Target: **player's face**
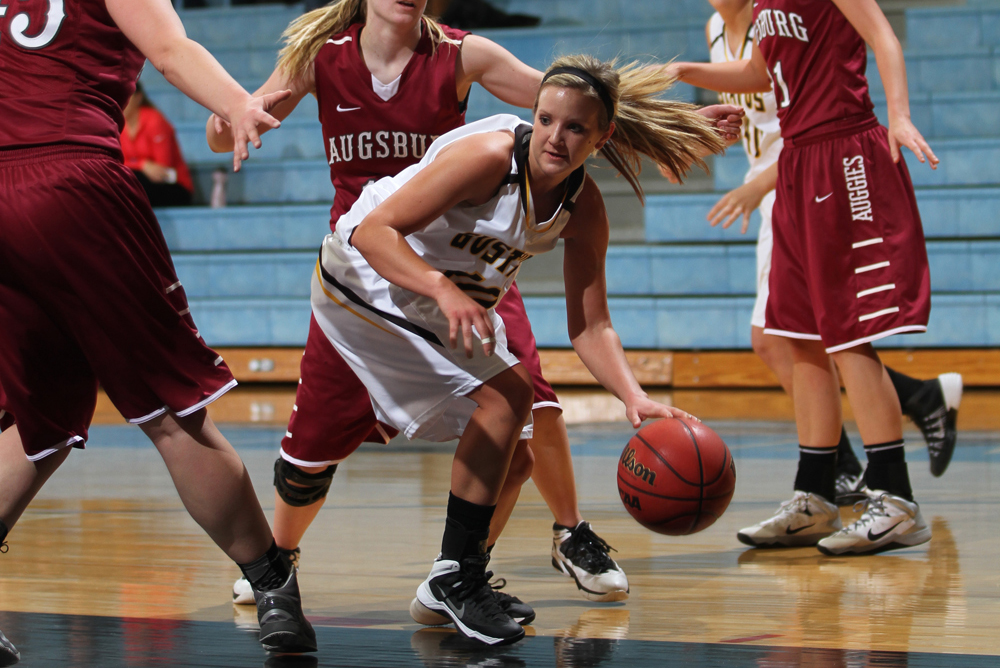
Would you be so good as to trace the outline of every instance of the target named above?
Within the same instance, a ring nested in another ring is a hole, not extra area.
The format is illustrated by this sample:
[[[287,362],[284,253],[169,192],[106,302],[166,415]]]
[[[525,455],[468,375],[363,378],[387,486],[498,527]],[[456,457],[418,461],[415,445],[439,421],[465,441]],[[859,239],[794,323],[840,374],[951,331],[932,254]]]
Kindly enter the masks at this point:
[[[530,142],[531,166],[538,176],[543,174],[554,177],[563,177],[582,165],[591,153],[602,146],[614,130],[613,124],[604,131],[599,126],[602,107],[600,102],[578,90],[556,86],[545,86],[540,94],[534,122],[534,129]]]
[[[366,12],[369,18],[375,17],[391,23],[410,22],[415,21],[421,17],[427,4],[427,0],[366,0],[367,5]]]
[[[752,0],[708,0],[709,4],[718,11],[723,12],[737,12],[748,5],[752,4]]]

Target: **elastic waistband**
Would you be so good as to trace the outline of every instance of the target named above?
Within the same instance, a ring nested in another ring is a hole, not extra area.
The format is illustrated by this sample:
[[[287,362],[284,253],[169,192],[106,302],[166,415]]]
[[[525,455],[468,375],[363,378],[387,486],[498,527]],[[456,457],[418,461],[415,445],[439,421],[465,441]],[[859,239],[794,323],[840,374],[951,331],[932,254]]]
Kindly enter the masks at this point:
[[[807,146],[843,137],[849,136],[878,127],[879,121],[873,112],[866,112],[822,124],[798,136],[784,139],[784,146],[794,148]]]
[[[65,160],[95,158],[108,158],[121,163],[121,155],[111,150],[90,146],[63,144],[50,145],[11,149],[0,149],[0,167],[10,167],[57,160]]]

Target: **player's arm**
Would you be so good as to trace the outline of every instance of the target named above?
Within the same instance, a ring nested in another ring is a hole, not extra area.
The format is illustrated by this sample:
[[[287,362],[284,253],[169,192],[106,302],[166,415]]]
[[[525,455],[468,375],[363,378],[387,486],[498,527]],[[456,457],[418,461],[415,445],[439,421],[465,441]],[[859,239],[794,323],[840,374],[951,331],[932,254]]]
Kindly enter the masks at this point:
[[[775,189],[777,183],[778,167],[776,162],[750,181],[724,195],[713,207],[708,214],[707,218],[713,227],[721,222],[724,229],[729,227],[741,214],[743,218],[741,233],[746,234],[752,212],[760,207],[761,201],[767,193]]]
[[[291,91],[290,95],[276,104],[269,110],[271,115],[280,121],[284,120],[307,94],[315,92],[315,71],[314,64],[310,63],[304,72],[298,77],[292,78],[281,68],[276,68],[267,81],[252,94],[255,98],[287,90]],[[206,138],[212,151],[219,153],[232,151],[235,143],[228,124],[214,112],[206,122]],[[257,128],[260,135],[271,129],[271,125],[262,125]]]
[[[594,181],[588,176],[583,190],[576,202],[573,214],[562,235],[565,243],[564,271],[569,336],[572,344],[580,358],[597,380],[625,404],[627,418],[636,429],[645,418],[687,416],[683,411],[652,401],[640,386],[627,362],[620,339],[613,328],[608,305],[605,275],[605,260],[608,244],[610,227],[603,199]]]
[[[482,339],[492,339],[494,332],[487,310],[470,298],[449,279],[418,256],[406,240],[406,236],[422,229],[461,202],[484,203],[494,196],[509,171],[513,142],[512,134],[496,132],[479,134],[456,141],[365,217],[352,234],[351,243],[384,279],[407,290],[435,299],[450,323],[450,347],[456,348],[458,331],[462,331],[466,355],[472,357],[473,325]],[[484,354],[491,355],[494,349],[493,340],[483,343]]]
[[[768,92],[772,88],[766,64],[755,43],[753,47],[751,58],[747,60],[719,63],[673,62],[660,67],[665,75],[695,86],[719,92],[739,93]]]
[[[873,50],[886,93],[889,119],[889,139],[891,155],[897,163],[900,157],[899,145],[908,146],[922,164],[929,159],[930,166],[935,169],[939,161],[910,119],[906,69],[902,48],[891,27],[875,0],[833,0],[836,5],[865,41]]]
[[[532,108],[542,79],[543,73],[523,63],[503,47],[483,37],[469,34],[464,38],[456,66],[456,75],[458,90],[462,99],[473,82],[479,83],[490,93],[499,99],[511,105],[523,108]]]
[[[106,7],[112,19],[125,35],[173,85],[194,100],[218,114],[231,124],[235,147],[233,168],[238,170],[241,160],[249,157],[246,143],[251,142],[259,149],[261,145],[257,126],[279,127],[280,122],[269,114],[268,110],[287,96],[287,90],[259,98],[252,97],[236,82],[205,48],[187,37],[182,23],[168,0],[106,0]]]

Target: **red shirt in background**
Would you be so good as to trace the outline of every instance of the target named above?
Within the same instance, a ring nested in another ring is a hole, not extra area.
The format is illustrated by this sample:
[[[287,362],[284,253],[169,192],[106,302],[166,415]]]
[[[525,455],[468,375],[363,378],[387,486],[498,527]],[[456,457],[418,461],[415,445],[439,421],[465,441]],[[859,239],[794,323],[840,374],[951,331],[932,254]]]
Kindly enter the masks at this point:
[[[141,107],[139,111],[139,127],[134,137],[130,136],[128,129],[124,128],[121,134],[121,144],[125,165],[133,170],[140,171],[145,160],[150,160],[163,166],[175,169],[177,173],[177,184],[189,191],[193,191],[193,185],[189,170],[182,156],[173,127],[159,111],[152,107]]]

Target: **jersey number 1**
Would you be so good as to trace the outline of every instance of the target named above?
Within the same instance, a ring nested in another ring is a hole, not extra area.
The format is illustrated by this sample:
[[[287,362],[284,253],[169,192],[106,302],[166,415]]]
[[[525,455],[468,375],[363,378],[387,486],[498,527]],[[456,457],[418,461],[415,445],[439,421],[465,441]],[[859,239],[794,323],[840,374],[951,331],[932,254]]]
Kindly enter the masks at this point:
[[[781,97],[780,108],[787,108],[790,104],[790,94],[789,89],[784,79],[782,71],[782,65],[780,61],[775,63],[773,70],[773,81],[777,83],[781,90]]]

